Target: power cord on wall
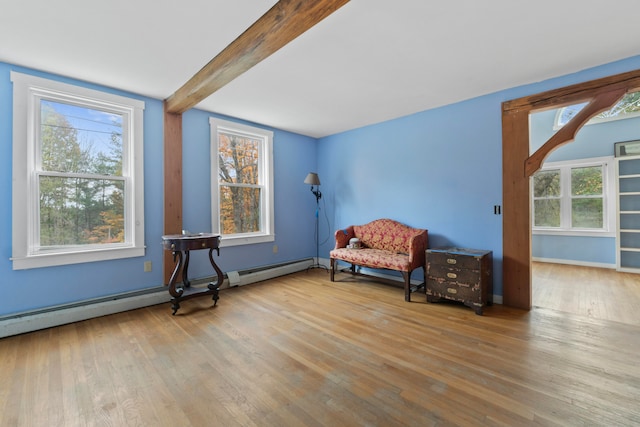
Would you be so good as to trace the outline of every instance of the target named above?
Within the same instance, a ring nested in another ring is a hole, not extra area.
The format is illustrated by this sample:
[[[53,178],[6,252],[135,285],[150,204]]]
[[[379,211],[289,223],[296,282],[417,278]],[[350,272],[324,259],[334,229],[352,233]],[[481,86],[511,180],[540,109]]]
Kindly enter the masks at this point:
[[[318,244],[322,245],[328,242],[331,236],[331,231],[329,219],[326,210],[326,199],[324,198],[322,199],[321,199],[323,203],[323,207],[324,215],[327,225],[328,234],[326,238],[321,242]],[[316,235],[316,241],[319,241],[319,236]],[[320,213],[316,212],[316,216]],[[318,230],[318,234],[320,233]]]

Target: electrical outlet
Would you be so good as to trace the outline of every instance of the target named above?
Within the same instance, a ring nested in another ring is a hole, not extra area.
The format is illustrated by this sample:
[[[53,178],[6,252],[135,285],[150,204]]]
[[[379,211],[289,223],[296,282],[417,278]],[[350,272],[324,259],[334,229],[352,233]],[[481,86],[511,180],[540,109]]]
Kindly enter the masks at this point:
[[[276,254],[278,253],[278,247],[277,245],[273,245],[273,253]]]
[[[151,272],[152,270],[152,262],[150,261],[145,261],[144,264],[144,272]]]

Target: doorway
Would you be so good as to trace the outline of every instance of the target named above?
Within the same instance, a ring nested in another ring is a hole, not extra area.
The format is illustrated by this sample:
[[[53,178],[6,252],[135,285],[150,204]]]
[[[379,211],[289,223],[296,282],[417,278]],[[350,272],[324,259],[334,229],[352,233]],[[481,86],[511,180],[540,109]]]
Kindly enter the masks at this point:
[[[629,302],[640,303],[640,275],[616,272],[618,237],[616,202],[618,198],[615,151],[621,146],[636,146],[628,141],[637,141],[640,136],[640,92],[628,92],[615,107],[594,117],[580,129],[572,142],[556,149],[546,158],[541,168],[532,178],[532,305],[537,308],[550,309],[591,318],[640,325],[635,309],[628,307]],[[566,123],[585,103],[530,114],[531,152],[537,149]],[[640,191],[634,179],[623,187],[634,196],[623,194],[624,198],[634,197]],[[628,153],[632,162],[638,162],[635,151]],[[624,248],[634,255],[634,249]],[[637,210],[638,204],[628,207]],[[632,232],[623,229],[623,235]],[[635,212],[628,214],[635,218]]]
[[[571,141],[577,132],[589,119],[612,106],[627,92],[640,88],[640,70],[579,84],[510,101],[503,103],[503,284],[503,301],[505,305],[529,310],[532,305],[531,225],[530,194],[530,176],[539,169],[546,156],[557,147]],[[590,103],[579,113],[560,131],[532,155],[529,155],[529,116],[531,112],[574,104],[585,101]]]

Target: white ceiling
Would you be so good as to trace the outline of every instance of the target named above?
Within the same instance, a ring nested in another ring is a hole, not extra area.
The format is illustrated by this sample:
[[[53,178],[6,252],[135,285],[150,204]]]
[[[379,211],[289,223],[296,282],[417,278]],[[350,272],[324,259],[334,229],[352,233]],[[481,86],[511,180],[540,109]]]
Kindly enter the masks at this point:
[[[534,2],[507,0],[353,0],[297,39],[199,104],[199,108],[315,137],[320,137],[564,74],[640,54],[640,3],[636,0],[538,0]],[[113,0],[106,2],[81,0],[0,0],[0,60],[161,99],[168,97],[277,2],[273,0]]]

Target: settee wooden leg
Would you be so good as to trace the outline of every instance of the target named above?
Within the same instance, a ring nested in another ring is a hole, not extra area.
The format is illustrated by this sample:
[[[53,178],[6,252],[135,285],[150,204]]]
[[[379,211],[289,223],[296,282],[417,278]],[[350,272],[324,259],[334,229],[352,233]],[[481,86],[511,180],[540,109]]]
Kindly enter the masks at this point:
[[[335,265],[335,261],[336,262],[334,258],[331,258],[330,261],[330,281],[333,282],[334,282]]]
[[[410,276],[411,278],[410,272],[404,272],[403,270],[402,274],[404,279],[405,300],[405,301],[410,303],[410,296],[411,292],[410,285]]]

